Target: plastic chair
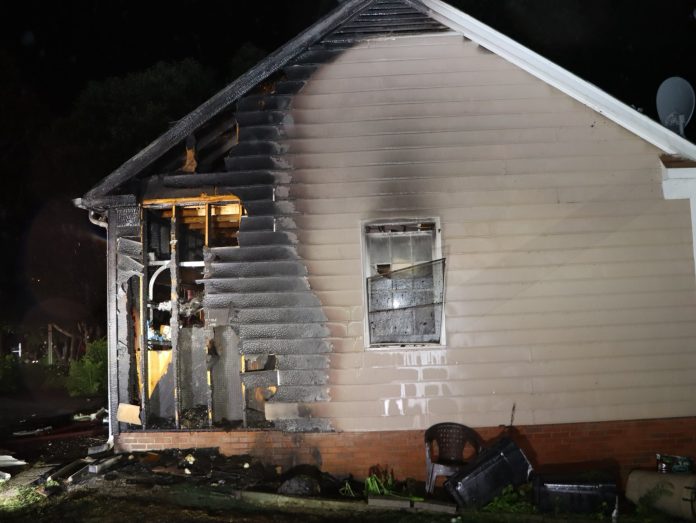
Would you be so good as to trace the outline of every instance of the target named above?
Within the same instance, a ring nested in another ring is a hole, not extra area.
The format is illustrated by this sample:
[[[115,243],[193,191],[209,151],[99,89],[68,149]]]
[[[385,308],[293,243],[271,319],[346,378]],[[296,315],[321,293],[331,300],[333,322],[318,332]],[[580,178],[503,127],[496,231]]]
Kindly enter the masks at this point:
[[[460,470],[467,464],[464,460],[464,450],[468,442],[473,448],[476,456],[481,449],[480,438],[474,430],[464,425],[452,422],[445,422],[436,424],[427,429],[425,433],[426,473],[426,493],[433,493],[437,476],[451,476]]]

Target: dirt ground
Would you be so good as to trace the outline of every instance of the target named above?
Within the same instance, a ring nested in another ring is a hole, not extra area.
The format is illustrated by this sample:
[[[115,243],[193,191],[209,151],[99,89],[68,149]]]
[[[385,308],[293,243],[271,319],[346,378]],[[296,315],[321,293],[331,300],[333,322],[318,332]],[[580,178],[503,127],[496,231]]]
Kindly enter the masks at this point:
[[[30,508],[11,512],[0,512],[0,522],[86,522],[103,523],[130,521],[145,521],[149,523],[188,522],[290,523],[358,522],[377,523],[393,522],[414,523],[437,522],[449,523],[453,516],[432,514],[409,514],[394,512],[352,513],[347,510],[343,512],[331,511],[313,511],[266,509],[255,507],[224,509],[187,508],[168,503],[162,503],[134,498],[128,499],[115,498],[83,492],[65,496],[59,500],[53,501],[48,500]]]

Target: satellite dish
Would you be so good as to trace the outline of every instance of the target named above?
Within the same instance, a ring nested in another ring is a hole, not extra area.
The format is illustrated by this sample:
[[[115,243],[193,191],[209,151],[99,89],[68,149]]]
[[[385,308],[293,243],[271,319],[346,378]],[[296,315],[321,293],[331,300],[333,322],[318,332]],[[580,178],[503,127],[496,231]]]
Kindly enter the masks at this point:
[[[658,89],[656,97],[657,110],[662,125],[679,134],[684,137],[684,128],[688,123],[692,116],[696,99],[693,88],[684,78],[674,76],[664,80]]]

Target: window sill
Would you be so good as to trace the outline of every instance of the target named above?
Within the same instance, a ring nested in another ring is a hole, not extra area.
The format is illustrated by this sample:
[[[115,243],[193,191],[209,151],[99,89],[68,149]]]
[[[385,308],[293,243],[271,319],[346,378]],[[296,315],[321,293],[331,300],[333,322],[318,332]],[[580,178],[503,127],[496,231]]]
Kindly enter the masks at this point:
[[[422,344],[402,344],[380,345],[365,346],[365,351],[407,351],[430,350],[441,350],[447,348],[446,344],[434,343],[424,343]]]

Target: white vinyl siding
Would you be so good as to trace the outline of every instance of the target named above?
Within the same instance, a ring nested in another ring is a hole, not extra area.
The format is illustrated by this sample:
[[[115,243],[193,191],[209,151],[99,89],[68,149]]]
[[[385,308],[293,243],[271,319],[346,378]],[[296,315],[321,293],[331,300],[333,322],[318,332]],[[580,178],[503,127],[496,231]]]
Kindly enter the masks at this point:
[[[421,429],[439,421],[459,421],[476,427],[508,424],[513,403],[518,424],[555,423],[696,415],[696,301],[689,202],[663,200],[658,149],[585,106],[457,35],[439,35],[375,40],[359,44],[319,70],[294,99],[286,142],[294,168],[289,185],[279,187],[295,205],[299,254],[307,264],[309,282],[324,306],[333,347],[329,377],[331,402],[316,406],[316,414],[329,416],[337,430]],[[442,256],[447,259],[445,308],[447,347],[365,351],[364,288],[360,227],[363,222],[396,217],[439,216],[442,233]]]

